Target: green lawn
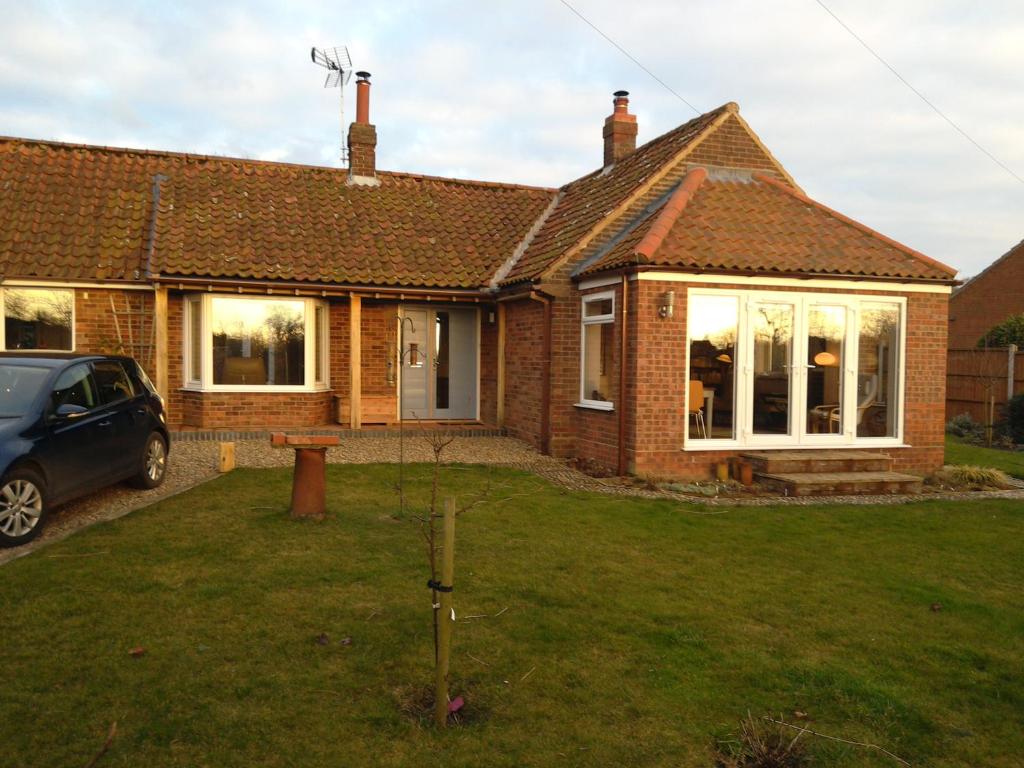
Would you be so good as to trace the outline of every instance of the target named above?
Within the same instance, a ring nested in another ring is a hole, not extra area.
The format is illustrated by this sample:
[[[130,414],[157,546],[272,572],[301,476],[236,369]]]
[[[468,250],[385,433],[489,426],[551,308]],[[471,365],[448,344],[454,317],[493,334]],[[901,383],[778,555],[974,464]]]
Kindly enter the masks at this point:
[[[950,464],[992,467],[1001,470],[1014,477],[1024,479],[1024,452],[993,449],[966,443],[955,437],[946,435],[946,463]]]
[[[456,624],[453,658],[454,693],[466,693],[468,724],[441,734],[400,712],[402,691],[431,680],[430,611],[422,544],[412,524],[393,520],[395,466],[329,468],[330,518],[324,523],[295,523],[285,516],[291,474],[286,470],[240,470],[117,522],[104,524],[1,567],[0,628],[4,648],[0,703],[3,767],[86,765],[116,719],[119,734],[97,767],[136,766],[709,766],[714,741],[732,734],[745,714],[807,712],[810,728],[883,746],[920,766],[1019,766],[1024,747],[1024,514],[1019,501],[923,502],[907,506],[746,508],[708,515],[675,503],[565,492],[525,473],[494,470],[491,502],[459,517],[455,600],[458,614],[503,614]],[[817,766],[892,766],[884,756],[821,740],[811,742]],[[482,486],[490,472],[480,468],[447,469],[444,484],[465,498]],[[407,469],[422,493],[428,468]]]

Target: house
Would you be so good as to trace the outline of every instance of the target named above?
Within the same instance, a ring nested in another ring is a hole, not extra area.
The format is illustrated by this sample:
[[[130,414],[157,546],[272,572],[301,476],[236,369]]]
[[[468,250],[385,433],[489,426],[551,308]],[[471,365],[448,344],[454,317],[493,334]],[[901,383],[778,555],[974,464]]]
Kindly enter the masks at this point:
[[[623,472],[682,477],[707,476],[715,462],[746,450],[870,448],[889,454],[898,468],[924,473],[942,464],[947,306],[955,271],[808,198],[729,102],[637,147],[638,125],[625,92],[617,92],[604,128],[602,167],[558,189],[466,181],[377,170],[375,128],[369,121],[370,76],[362,72],[357,85],[357,118],[349,130],[350,168],[340,169],[16,139],[0,139],[0,291],[6,315],[0,348],[126,349],[151,369],[176,429],[305,428],[338,420],[353,429],[410,419],[491,425],[557,456],[576,457]]]
[[[1010,317],[1024,313],[1024,240],[1016,245],[981,272],[954,291],[950,300],[949,348],[954,349],[975,348],[988,332]]]

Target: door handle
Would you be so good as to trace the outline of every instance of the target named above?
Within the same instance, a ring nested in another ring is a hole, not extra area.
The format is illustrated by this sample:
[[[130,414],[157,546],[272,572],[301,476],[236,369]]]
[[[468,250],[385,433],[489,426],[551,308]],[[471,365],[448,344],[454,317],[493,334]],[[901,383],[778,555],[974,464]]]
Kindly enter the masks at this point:
[[[98,426],[103,427],[111,426],[113,421],[109,420],[99,421]]]

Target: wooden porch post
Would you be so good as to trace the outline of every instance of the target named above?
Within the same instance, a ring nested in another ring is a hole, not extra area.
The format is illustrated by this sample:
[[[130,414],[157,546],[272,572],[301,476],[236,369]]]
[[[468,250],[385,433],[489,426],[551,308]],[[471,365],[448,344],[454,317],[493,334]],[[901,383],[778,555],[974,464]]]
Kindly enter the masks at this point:
[[[505,351],[506,335],[506,306],[499,303],[497,307],[498,334],[497,349],[497,406],[496,419],[498,427],[503,427],[505,422],[505,401],[506,379]]]
[[[350,294],[350,428],[355,429],[361,428],[361,296],[354,294]]]
[[[159,393],[164,397],[165,401],[169,400],[168,363],[168,299],[167,288],[162,286],[156,286],[154,296],[154,312],[155,334],[154,363],[155,385]]]

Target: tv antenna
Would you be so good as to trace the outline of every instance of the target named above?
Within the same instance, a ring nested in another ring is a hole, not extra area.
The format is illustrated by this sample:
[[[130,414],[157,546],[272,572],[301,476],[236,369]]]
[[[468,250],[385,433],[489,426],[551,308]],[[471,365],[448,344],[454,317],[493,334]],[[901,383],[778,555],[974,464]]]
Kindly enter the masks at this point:
[[[350,80],[353,70],[353,66],[347,46],[328,48],[311,47],[311,58],[312,62],[328,70],[323,88],[338,88],[340,96],[341,143],[341,159],[343,164],[348,163],[348,150],[345,138],[344,100],[344,87]]]

